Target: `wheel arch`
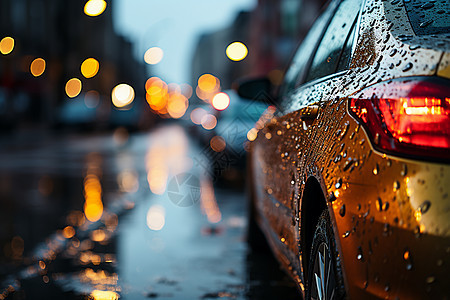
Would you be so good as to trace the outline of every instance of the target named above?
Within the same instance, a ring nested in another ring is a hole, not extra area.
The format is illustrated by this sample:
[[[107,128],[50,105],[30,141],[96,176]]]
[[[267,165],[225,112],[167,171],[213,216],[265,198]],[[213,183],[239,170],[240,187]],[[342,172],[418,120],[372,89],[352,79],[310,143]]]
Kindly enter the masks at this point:
[[[302,262],[303,274],[308,274],[308,266],[314,234],[317,223],[324,209],[327,209],[326,199],[321,186],[318,180],[314,176],[310,176],[306,181],[304,190],[302,195],[300,219],[301,220],[300,235]]]

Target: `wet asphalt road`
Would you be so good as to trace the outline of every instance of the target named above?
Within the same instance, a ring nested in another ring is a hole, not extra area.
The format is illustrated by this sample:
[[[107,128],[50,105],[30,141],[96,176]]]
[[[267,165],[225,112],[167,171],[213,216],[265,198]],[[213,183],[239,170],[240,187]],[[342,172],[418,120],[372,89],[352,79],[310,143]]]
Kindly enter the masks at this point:
[[[171,125],[159,128],[150,133],[129,133],[123,130],[100,134],[64,134],[52,135],[33,132],[0,138],[0,244],[0,299],[167,299],[300,299],[294,284],[281,269],[270,253],[251,251],[246,241],[246,204],[245,191],[240,187],[225,186],[216,181],[208,166],[213,165],[210,157],[203,156],[205,148],[194,142],[179,125]],[[231,164],[224,169],[235,167]]]

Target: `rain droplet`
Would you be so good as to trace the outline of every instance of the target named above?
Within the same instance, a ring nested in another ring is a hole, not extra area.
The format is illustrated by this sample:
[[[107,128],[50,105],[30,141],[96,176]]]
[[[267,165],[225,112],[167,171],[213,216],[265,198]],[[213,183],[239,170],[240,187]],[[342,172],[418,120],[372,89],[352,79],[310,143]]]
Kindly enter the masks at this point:
[[[382,208],[383,211],[387,211],[389,207],[389,203],[388,202],[384,202],[386,203],[383,203]]]
[[[430,25],[435,21],[433,20],[428,20],[426,21],[425,21],[419,24],[420,29],[421,28],[424,28]],[[412,48],[411,50],[413,50]]]
[[[338,178],[336,183],[335,186],[336,190],[337,189],[341,188],[342,184],[342,178]]]
[[[345,204],[343,204],[340,209],[339,212],[340,216],[343,217],[345,216],[346,211]]]
[[[377,163],[373,170],[373,174],[376,175],[379,173],[379,167]]]
[[[346,231],[342,236],[343,238],[347,238],[350,234],[350,231]]]
[[[406,164],[403,164],[403,168],[401,172],[401,176],[406,176],[407,174],[407,168]]]
[[[382,202],[381,198],[377,198],[376,202],[376,206],[377,210],[381,212],[383,208]]]
[[[427,2],[420,6],[421,9],[429,9],[435,6],[434,5],[434,4],[430,2]]]
[[[409,62],[403,67],[402,71],[404,72],[408,71],[412,69],[413,65],[411,62]]]
[[[357,255],[357,259],[361,261],[363,261],[364,257],[363,258],[363,254],[361,246],[358,247]]]
[[[431,202],[427,200],[425,201],[420,205],[418,209],[422,214],[426,213],[429,209],[431,205]]]
[[[430,276],[426,278],[426,283],[429,284],[433,283],[435,281],[435,277],[434,276]]]
[[[400,187],[400,185],[399,181],[395,181],[393,185],[393,191],[397,191]]]
[[[420,238],[421,237],[421,233],[420,228],[419,226],[416,226],[414,230],[414,233],[416,238]]]
[[[403,257],[407,264],[406,265],[406,269],[408,270],[412,270],[413,265],[412,264],[412,258],[410,253],[409,250],[406,250],[403,255]]]
[[[395,55],[397,53],[397,49],[392,49],[389,54],[391,57]]]
[[[328,199],[331,203],[332,202],[336,200],[336,197],[334,193],[332,192],[330,192]]]

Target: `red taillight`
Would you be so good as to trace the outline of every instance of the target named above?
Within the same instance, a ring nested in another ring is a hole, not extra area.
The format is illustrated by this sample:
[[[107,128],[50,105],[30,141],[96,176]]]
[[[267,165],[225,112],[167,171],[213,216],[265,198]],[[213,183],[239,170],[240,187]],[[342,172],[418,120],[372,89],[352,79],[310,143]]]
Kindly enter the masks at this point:
[[[394,80],[374,85],[355,95],[350,97],[350,113],[362,122],[375,148],[384,152],[410,156],[430,157],[448,159],[450,158],[450,84],[448,80],[431,77],[417,77],[398,80]]]

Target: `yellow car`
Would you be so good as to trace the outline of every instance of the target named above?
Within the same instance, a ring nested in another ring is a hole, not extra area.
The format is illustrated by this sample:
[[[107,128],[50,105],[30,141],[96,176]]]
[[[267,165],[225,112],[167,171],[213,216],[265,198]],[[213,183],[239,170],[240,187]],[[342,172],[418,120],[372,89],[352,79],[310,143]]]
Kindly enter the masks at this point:
[[[249,134],[250,144],[249,173],[251,188],[252,217],[264,234],[276,256],[298,284],[303,297],[307,299],[448,299],[450,295],[450,40],[449,2],[445,0],[424,1],[404,0],[377,1],[373,0],[336,0],[330,2],[316,21],[294,56],[281,87],[276,94],[276,111],[272,105]],[[242,83],[237,90],[242,97],[267,100],[264,92],[272,92],[266,80],[255,80]]]

